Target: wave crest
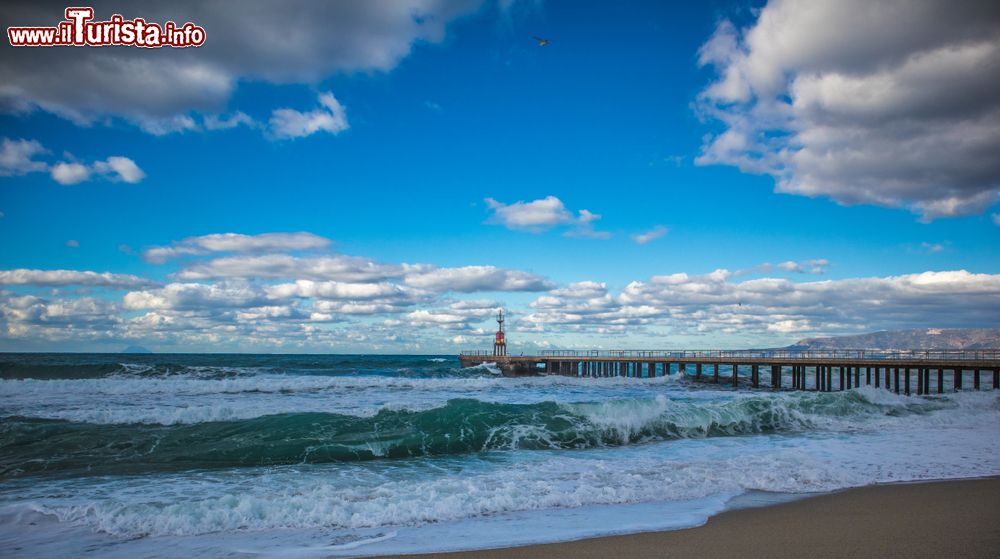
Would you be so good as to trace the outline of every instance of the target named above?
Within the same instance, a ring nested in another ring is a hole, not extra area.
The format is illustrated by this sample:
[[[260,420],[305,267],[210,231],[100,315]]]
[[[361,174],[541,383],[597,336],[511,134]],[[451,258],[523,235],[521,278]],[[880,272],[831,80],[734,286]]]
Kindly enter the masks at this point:
[[[850,428],[863,415],[875,421],[956,406],[955,402],[877,395],[861,390],[829,394],[807,393],[739,396],[730,400],[705,402],[660,397],[643,400],[628,399],[576,404],[539,403],[531,404],[502,404],[469,399],[450,399],[444,406],[419,411],[385,408],[369,417],[324,413],[281,414],[242,420],[173,425],[128,424],[106,425],[12,417],[0,424],[0,477],[69,470],[85,473],[135,473],[153,470],[179,471],[193,469],[359,461],[504,450],[575,449],[625,445],[675,439]],[[992,413],[995,401],[982,399]]]

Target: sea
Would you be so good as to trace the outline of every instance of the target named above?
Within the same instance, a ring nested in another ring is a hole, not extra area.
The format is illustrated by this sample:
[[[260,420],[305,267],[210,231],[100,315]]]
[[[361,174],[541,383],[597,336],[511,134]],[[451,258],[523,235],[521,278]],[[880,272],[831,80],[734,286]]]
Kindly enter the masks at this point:
[[[697,526],[719,512],[866,485],[1000,475],[1000,390],[905,396],[870,387],[829,393],[734,389],[683,373],[648,379],[547,376],[506,378],[492,365],[461,369],[456,356],[141,354],[0,354],[0,557],[343,557],[487,548]]]

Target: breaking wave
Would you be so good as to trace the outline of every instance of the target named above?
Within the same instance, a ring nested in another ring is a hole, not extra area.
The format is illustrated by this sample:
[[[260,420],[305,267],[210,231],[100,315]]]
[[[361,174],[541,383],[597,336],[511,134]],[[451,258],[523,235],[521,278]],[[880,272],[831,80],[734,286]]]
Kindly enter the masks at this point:
[[[954,398],[921,399],[893,396],[870,388],[839,393],[793,393],[778,395],[748,395],[727,400],[707,402],[676,400],[661,396],[645,400],[610,400],[592,403],[560,404],[553,402],[526,404],[493,403],[470,399],[454,399],[437,408],[421,410],[383,408],[371,417],[326,413],[298,413],[263,416],[250,419],[172,425],[130,424],[106,425],[10,416],[0,424],[0,478],[48,472],[100,474],[362,461],[384,458],[451,455],[502,450],[580,449],[629,445],[652,441],[820,430],[846,430],[892,422],[946,408],[959,407]],[[986,396],[965,400],[970,413],[996,413],[997,399]],[[961,414],[941,414],[939,421],[964,421]]]

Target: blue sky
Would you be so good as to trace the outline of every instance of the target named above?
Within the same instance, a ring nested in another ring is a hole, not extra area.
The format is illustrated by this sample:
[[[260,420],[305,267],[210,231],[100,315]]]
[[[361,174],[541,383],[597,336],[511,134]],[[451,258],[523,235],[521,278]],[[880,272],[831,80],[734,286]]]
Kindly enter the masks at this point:
[[[96,14],[196,21],[207,29],[206,46],[181,52],[116,48],[2,49],[0,189],[1,350],[115,350],[133,343],[164,351],[447,351],[487,344],[494,307],[509,307],[513,340],[525,351],[548,347],[646,347],[782,345],[801,337],[894,328],[997,326],[1000,307],[999,164],[981,161],[997,147],[999,102],[974,96],[977,87],[990,89],[1000,72],[977,59],[996,50],[997,15],[987,7],[983,34],[949,29],[930,8],[914,9],[915,28],[845,38],[806,33],[821,8],[826,21],[860,16],[840,7],[787,3],[546,3],[402,2],[322,9],[308,2],[288,7],[307,18],[285,18],[263,3],[257,15],[302,43],[301,52],[260,39],[252,49],[232,38],[251,25],[254,9],[238,17],[183,3],[170,7],[112,3],[95,4]],[[941,70],[974,93],[914,100],[909,76]],[[51,25],[61,18],[59,4],[27,3],[0,9],[4,25]],[[282,256],[299,260],[286,273],[250,266],[251,260]],[[54,270],[135,276],[111,282]],[[229,259],[226,273],[184,273]],[[155,246],[183,249],[165,259],[150,258]],[[937,39],[912,38],[923,26],[938,26]],[[220,250],[206,235],[237,234]],[[292,297],[276,287],[313,282]],[[787,57],[775,46],[806,41]],[[330,272],[323,258],[351,262]],[[355,273],[369,264],[386,268],[377,274]],[[883,62],[870,68],[856,61],[863,55]],[[810,61],[809,51],[835,53]],[[957,51],[966,58],[936,60]]]

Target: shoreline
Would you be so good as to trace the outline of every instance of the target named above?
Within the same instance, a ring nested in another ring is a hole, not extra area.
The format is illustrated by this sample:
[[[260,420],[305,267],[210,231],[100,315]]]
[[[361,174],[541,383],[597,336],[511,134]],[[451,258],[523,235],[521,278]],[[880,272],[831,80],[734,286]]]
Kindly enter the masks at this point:
[[[633,558],[656,557],[719,557],[738,556],[742,558],[861,557],[995,557],[1000,554],[1000,477],[896,483],[859,487],[762,506],[753,506],[731,509],[714,516],[700,527],[607,536],[570,541],[503,548],[419,554],[380,556],[385,558],[458,559],[511,559],[516,558],[595,559],[616,556]]]

